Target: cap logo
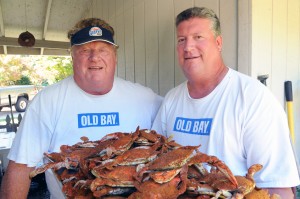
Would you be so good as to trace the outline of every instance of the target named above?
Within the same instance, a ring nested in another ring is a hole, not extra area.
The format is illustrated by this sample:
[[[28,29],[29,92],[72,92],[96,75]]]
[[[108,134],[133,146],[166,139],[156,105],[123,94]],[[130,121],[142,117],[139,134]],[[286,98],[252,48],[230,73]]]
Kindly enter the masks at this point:
[[[89,31],[89,36],[102,36],[102,30],[98,27],[92,27]]]

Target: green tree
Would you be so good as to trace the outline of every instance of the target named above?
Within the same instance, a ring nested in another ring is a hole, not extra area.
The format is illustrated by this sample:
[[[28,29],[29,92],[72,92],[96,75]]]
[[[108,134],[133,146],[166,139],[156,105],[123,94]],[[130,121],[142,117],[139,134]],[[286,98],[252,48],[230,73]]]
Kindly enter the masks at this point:
[[[52,84],[65,78],[73,73],[71,58],[67,56],[62,57],[58,56],[39,56],[17,55],[0,55],[0,86],[5,86],[19,84],[25,84],[44,85],[44,86]]]
[[[0,86],[14,85],[14,81],[15,82],[20,79],[21,79],[22,74],[21,72],[24,66],[23,65],[21,61],[22,60],[18,58],[12,59],[8,56],[2,55],[0,55]]]
[[[48,59],[56,63],[56,64],[50,67],[48,67],[48,70],[56,71],[54,81],[57,82],[73,74],[73,69],[70,57],[48,57]]]
[[[21,79],[17,80],[15,83],[15,85],[31,85],[32,83],[29,77],[27,76],[22,76]]]

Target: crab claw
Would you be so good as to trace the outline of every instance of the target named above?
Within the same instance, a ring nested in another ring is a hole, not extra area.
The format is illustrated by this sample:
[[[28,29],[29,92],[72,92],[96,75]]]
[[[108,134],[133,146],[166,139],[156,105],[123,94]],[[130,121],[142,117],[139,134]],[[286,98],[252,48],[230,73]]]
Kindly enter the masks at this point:
[[[238,183],[235,177],[227,165],[222,161],[215,156],[210,156],[206,154],[198,152],[194,156],[190,158],[188,164],[189,166],[195,164],[208,163],[209,165],[217,167],[230,181],[234,186],[238,187]]]
[[[247,172],[246,176],[248,179],[252,179],[253,181],[253,177],[255,173],[261,170],[263,166],[260,164],[256,164],[252,165],[248,170],[248,174]]]

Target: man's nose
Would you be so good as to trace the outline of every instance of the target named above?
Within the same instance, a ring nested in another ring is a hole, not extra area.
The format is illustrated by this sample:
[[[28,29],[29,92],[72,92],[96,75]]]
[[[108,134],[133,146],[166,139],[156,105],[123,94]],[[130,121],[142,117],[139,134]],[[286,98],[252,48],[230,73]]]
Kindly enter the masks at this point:
[[[96,61],[97,60],[101,58],[101,53],[93,50],[93,51],[90,52],[90,57],[89,55],[90,60]]]
[[[184,49],[184,51],[190,51],[191,50],[195,47],[195,43],[191,38],[187,38],[185,42]]]

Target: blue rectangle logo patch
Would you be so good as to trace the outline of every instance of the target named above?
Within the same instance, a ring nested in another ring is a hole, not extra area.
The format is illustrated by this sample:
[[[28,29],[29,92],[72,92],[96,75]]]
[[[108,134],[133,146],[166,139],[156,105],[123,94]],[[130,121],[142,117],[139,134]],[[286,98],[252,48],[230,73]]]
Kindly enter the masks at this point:
[[[119,126],[119,113],[117,112],[112,112],[110,113],[90,113],[78,114],[78,128],[99,127],[112,126]]]
[[[210,135],[211,131],[212,122],[212,118],[205,118],[193,119],[189,118],[177,117],[175,121],[175,122],[173,130],[177,132],[187,133],[189,134],[206,135]]]

